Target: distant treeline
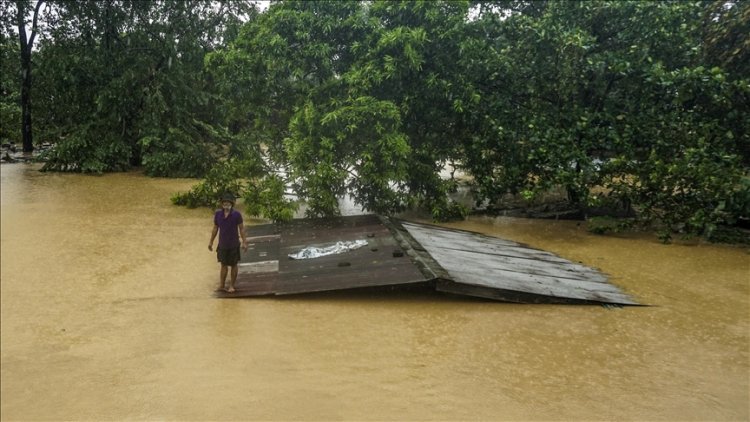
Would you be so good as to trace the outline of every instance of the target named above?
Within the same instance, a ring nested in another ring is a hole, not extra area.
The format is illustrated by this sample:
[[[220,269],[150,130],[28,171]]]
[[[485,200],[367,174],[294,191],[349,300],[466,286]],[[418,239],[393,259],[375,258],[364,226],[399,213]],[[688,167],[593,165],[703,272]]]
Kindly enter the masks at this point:
[[[336,215],[339,196],[347,194],[369,211],[388,214],[415,206],[426,207],[437,221],[463,215],[467,210],[447,198],[458,182],[440,175],[447,164],[469,176],[477,202],[493,203],[509,193],[531,199],[553,188],[564,188],[571,203],[583,207],[616,204],[637,210],[638,222],[659,224],[666,239],[673,231],[711,236],[717,228],[750,217],[750,39],[750,1],[275,1],[261,13],[250,1],[108,1],[47,1],[38,11],[38,38],[31,55],[34,141],[57,143],[47,156],[44,170],[90,172],[122,171],[137,165],[153,176],[204,178],[192,191],[174,196],[174,202],[191,206],[212,205],[220,192],[228,190],[244,197],[248,212],[278,220],[290,218],[297,205],[283,196],[290,188],[305,203],[310,216]],[[3,12],[2,65],[2,139],[21,140],[22,51],[19,46],[19,7],[29,26],[36,2],[18,1]]]

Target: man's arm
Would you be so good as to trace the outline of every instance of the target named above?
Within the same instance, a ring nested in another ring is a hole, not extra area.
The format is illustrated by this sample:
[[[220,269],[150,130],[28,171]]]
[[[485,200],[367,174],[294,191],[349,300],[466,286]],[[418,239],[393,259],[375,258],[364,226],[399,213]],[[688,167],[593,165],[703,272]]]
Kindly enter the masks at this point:
[[[248,246],[247,245],[245,235],[245,231],[243,223],[239,223],[241,224],[238,224],[239,236],[241,240],[243,251],[246,251]]]
[[[215,224],[212,231],[211,238],[209,243],[208,248],[210,251],[213,251],[213,244],[219,228],[218,225]]]

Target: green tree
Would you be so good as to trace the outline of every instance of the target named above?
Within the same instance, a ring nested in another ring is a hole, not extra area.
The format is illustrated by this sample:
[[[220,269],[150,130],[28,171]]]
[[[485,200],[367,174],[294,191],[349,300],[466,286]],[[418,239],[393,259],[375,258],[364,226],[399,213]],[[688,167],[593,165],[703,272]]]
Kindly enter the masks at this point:
[[[351,97],[368,96],[393,103],[400,111],[403,131],[411,152],[406,158],[407,175],[403,190],[417,203],[430,210],[435,219],[441,220],[463,214],[461,207],[448,201],[447,194],[456,188],[455,180],[446,180],[440,175],[446,165],[459,163],[462,156],[460,140],[470,136],[471,129],[467,124],[467,113],[470,106],[479,102],[482,97],[476,86],[473,75],[467,74],[460,59],[466,34],[465,29],[470,4],[465,1],[437,1],[433,2],[411,1],[400,2],[374,1],[367,10],[375,24],[368,37],[357,45],[358,58],[344,77]]]
[[[368,97],[360,97],[342,104],[332,103],[317,106],[310,102],[297,113],[291,123],[291,135],[286,141],[292,180],[296,182],[297,192],[308,199],[308,216],[326,216],[338,214],[338,198],[348,194],[366,210],[386,214],[403,208],[407,202],[403,187],[407,173],[407,165],[410,148],[406,137],[401,130],[401,119],[399,111],[393,103]]]
[[[20,55],[19,48],[19,44],[15,39],[10,28],[4,27],[0,36],[0,140],[3,144],[8,141],[15,143],[18,140],[22,139],[21,132],[21,119],[22,113],[20,103],[20,64],[18,58]]]
[[[240,15],[255,13],[249,2],[224,2],[219,4],[206,0],[150,2],[112,0],[103,3],[96,1],[55,3],[55,14],[58,18],[49,41],[40,46],[40,79],[46,82],[36,93],[48,112],[41,120],[50,124],[44,128],[53,139],[60,139],[45,165],[45,170],[69,170],[89,172],[115,171],[142,165],[148,174],[159,176],[202,176],[229,145],[229,138],[221,127],[214,107],[210,84],[203,70],[204,56],[225,41],[223,30],[236,26]]]
[[[304,160],[315,160],[325,153],[314,149],[320,139],[304,135],[305,130],[323,130],[330,136],[333,123],[322,125],[309,119],[312,114],[319,120],[332,111],[332,104],[346,100],[341,77],[353,59],[353,46],[369,30],[363,2],[314,2],[291,1],[275,3],[264,13],[244,26],[237,37],[226,49],[210,54],[205,63],[224,104],[222,108],[226,126],[242,147],[245,159],[256,162],[261,154],[266,176],[254,174],[245,177],[253,183],[247,183],[244,193],[249,204],[262,199],[266,203],[256,209],[268,216],[290,216],[289,211],[273,212],[271,204],[278,204],[286,211],[292,205],[283,198],[284,190],[277,188],[279,180],[285,184],[294,183],[297,196],[314,204],[322,204],[342,190],[328,192],[316,184],[315,174],[308,174],[300,169],[313,168],[332,174],[343,169],[323,169],[324,164],[314,165]],[[336,214],[336,207],[314,205],[309,212],[317,214]],[[343,165],[352,160],[336,157],[335,164]],[[243,154],[237,154],[237,159],[243,160]],[[198,194],[197,189],[185,195]],[[301,150],[315,155],[303,155]]]
[[[32,134],[32,100],[31,96],[32,80],[32,51],[36,37],[38,33],[38,21],[43,0],[37,0],[35,5],[31,1],[22,0],[16,0],[15,7],[17,31],[19,43],[20,63],[20,75],[21,79],[20,92],[21,120],[21,131],[23,146],[23,151],[29,153],[34,150]],[[30,23],[30,32],[27,32],[27,27]],[[28,20],[30,14],[31,21]]]
[[[582,208],[611,198],[636,207],[645,223],[663,223],[666,233],[678,228],[689,233],[706,233],[720,221],[731,222],[721,205],[734,195],[742,169],[739,162],[747,141],[747,73],[732,76],[720,67],[706,67],[703,38],[718,26],[739,27],[743,14],[736,11],[706,20],[706,13],[717,5],[707,2],[547,2],[536,8],[509,13],[503,9],[488,9],[470,26],[482,36],[468,39],[471,73],[483,80],[483,100],[472,110],[474,134],[465,140],[465,167],[474,175],[479,199],[498,200],[503,194],[522,192],[531,196],[557,186],[565,186],[571,201]],[[592,194],[594,188],[609,187],[608,192]]]
[[[455,115],[462,113],[462,101],[478,101],[478,95],[466,86],[465,76],[453,68],[461,28],[468,10],[468,2],[307,2],[287,1],[272,4],[269,10],[243,28],[238,38],[225,50],[210,55],[207,63],[227,103],[227,126],[238,133],[247,133],[248,143],[265,152],[271,167],[286,170],[288,180],[298,196],[309,203],[308,214],[333,215],[338,213],[338,197],[347,194],[366,209],[384,213],[398,211],[416,201],[428,205],[438,217],[459,210],[449,205],[446,194],[454,185],[441,180],[439,173],[445,164],[460,157],[455,138],[468,132]]]
[[[193,189],[172,199],[188,206],[211,205],[218,194],[228,190],[245,197],[249,212],[275,219],[289,219],[296,206],[289,193],[308,203],[308,215],[336,215],[340,196],[349,195],[366,210],[388,214],[419,204],[439,220],[464,215],[466,210],[447,199],[458,183],[445,170],[460,169],[469,176],[478,202],[495,203],[508,193],[531,197],[561,186],[572,205],[583,208],[608,202],[634,207],[643,223],[662,225],[665,240],[674,231],[711,236],[717,227],[747,216],[747,167],[750,162],[750,82],[747,56],[748,2],[718,0],[693,2],[547,1],[277,1],[261,14],[244,2],[179,1],[147,2],[119,0],[75,2],[50,0],[43,34],[35,54],[35,125],[44,139],[59,140],[44,169],[107,172],[141,164],[151,176],[207,176]],[[3,55],[14,51],[3,43]],[[3,90],[17,92],[5,81]]]

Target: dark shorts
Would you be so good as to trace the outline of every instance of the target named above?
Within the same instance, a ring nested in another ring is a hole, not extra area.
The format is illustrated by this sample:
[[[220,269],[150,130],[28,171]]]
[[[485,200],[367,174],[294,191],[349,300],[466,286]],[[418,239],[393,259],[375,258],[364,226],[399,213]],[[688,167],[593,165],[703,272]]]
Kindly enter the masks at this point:
[[[240,247],[226,249],[217,248],[217,260],[224,265],[231,266],[236,266],[240,259]]]

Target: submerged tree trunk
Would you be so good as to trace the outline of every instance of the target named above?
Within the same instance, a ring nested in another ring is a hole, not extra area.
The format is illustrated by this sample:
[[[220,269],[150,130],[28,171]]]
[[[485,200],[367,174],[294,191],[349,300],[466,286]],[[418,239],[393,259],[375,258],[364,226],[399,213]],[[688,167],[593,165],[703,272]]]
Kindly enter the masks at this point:
[[[38,0],[34,9],[31,33],[28,40],[26,34],[26,22],[25,17],[26,9],[25,5],[26,1],[20,0],[16,0],[17,12],[17,22],[19,34],[21,69],[21,75],[22,79],[21,88],[22,127],[23,151],[29,153],[34,150],[32,139],[31,114],[31,84],[32,80],[31,63],[31,56],[32,48],[36,35],[37,17],[43,0]]]

